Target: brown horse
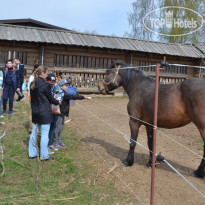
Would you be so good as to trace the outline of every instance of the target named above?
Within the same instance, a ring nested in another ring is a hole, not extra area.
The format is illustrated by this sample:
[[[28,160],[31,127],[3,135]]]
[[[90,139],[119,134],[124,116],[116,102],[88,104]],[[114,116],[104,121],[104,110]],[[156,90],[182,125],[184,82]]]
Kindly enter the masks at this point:
[[[157,125],[158,127],[171,129],[181,127],[193,122],[198,129],[204,142],[204,153],[203,158],[198,168],[194,173],[196,177],[205,177],[205,125],[205,79],[188,79],[182,82],[173,84],[159,84],[158,120]],[[131,67],[123,63],[117,62],[109,66],[104,81],[99,84],[99,89],[101,93],[105,94],[121,86],[122,86],[129,96],[129,102],[127,106],[128,112],[129,115],[142,120],[151,124],[153,124],[154,114],[155,81],[155,80],[148,76],[141,70],[137,68]],[[145,124],[147,133],[148,143],[149,150],[152,151],[153,139],[153,127],[143,123],[131,117],[129,122],[131,133],[130,147],[127,158],[123,163],[126,166],[132,166],[134,161],[134,151],[138,134],[140,126]],[[150,157],[147,166],[151,166],[152,160],[152,154],[150,153]]]

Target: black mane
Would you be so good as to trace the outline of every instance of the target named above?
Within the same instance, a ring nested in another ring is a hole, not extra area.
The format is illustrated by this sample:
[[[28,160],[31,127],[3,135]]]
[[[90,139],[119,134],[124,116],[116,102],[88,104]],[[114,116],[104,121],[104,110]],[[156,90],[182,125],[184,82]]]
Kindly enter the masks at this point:
[[[155,82],[155,79],[149,76],[142,70],[138,68],[130,66],[129,65],[122,62],[115,62],[111,64],[106,71],[107,75],[113,67],[114,69],[115,67],[115,65],[122,67],[121,68],[125,67],[129,67],[127,69],[123,69],[123,75],[126,77],[127,81],[133,79],[134,79],[135,75],[138,74],[142,76],[143,77],[144,77],[148,78],[151,82]]]
[[[109,65],[108,70],[108,71],[112,69],[113,68],[115,68],[115,65],[122,67],[129,67],[129,65],[122,62],[117,61]]]

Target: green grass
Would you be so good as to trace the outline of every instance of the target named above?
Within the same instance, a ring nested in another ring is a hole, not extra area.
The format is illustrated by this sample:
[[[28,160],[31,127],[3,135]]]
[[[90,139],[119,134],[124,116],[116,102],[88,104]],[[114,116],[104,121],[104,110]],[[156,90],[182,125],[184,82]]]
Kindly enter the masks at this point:
[[[112,181],[99,180],[93,185],[96,175],[99,172],[85,160],[81,159],[83,154],[80,148],[81,137],[79,136],[69,128],[65,126],[63,133],[63,137],[65,144],[69,145],[68,148],[58,151],[54,154],[55,160],[41,163],[42,168],[39,185],[38,187],[35,186],[33,176],[37,176],[38,170],[38,164],[36,159],[28,159],[28,142],[29,136],[28,131],[30,118],[29,115],[30,104],[27,102],[22,102],[20,103],[15,103],[14,106],[15,111],[13,116],[7,116],[0,120],[7,123],[7,131],[6,135],[2,140],[2,144],[4,148],[4,159],[6,171],[4,176],[0,181],[0,204],[71,204],[113,204],[118,203],[123,204],[127,204],[129,197],[130,197],[128,193],[124,193],[117,189]],[[59,199],[71,198],[73,197],[78,197],[71,200],[56,200]],[[3,170],[0,164],[0,172]]]
[[[199,150],[203,150],[204,143],[202,139],[199,139],[197,142],[197,149]]]

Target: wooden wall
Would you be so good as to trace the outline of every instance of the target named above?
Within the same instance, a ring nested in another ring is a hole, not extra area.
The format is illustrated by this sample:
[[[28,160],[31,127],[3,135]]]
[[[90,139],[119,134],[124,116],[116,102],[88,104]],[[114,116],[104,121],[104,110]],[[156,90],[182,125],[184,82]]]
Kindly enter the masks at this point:
[[[133,52],[120,50],[106,49],[94,48],[90,47],[74,46],[61,45],[49,44],[44,45],[44,65],[51,67],[56,67],[62,69],[74,68],[79,69],[94,69],[107,68],[110,63],[117,60],[130,64],[134,66],[144,66],[152,64],[160,63],[164,56],[159,54],[155,54],[139,52]],[[36,63],[41,63],[42,44],[32,42],[28,43],[24,42],[8,41],[0,41],[0,63],[1,65],[10,51],[12,59],[14,56],[14,52],[24,59],[23,63],[28,66],[32,66]],[[198,77],[199,69],[195,68],[170,67],[170,68],[161,72],[172,74],[180,75],[185,75],[188,77]],[[189,58],[173,56],[166,56],[167,62],[177,64],[200,65],[200,59]],[[153,68],[141,68],[146,72],[148,72],[148,74],[152,74],[155,70],[154,66]]]
[[[54,66],[62,68],[91,68],[96,69],[103,68],[107,68],[110,63],[117,60],[124,61],[124,57],[123,52],[115,51],[107,49],[101,49],[84,47],[68,46],[64,46],[46,45],[45,50],[45,58],[44,63],[45,65],[53,67]]]

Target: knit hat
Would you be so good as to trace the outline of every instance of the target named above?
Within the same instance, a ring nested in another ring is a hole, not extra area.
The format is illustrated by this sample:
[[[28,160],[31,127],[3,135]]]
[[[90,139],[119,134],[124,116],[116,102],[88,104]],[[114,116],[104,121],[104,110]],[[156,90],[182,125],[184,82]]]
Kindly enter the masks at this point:
[[[63,79],[59,81],[58,84],[60,87],[61,87],[66,84],[68,84],[68,81],[65,79]]]
[[[52,85],[56,84],[56,76],[52,73],[50,75],[49,73],[47,77],[47,81],[48,81],[50,85]]]

